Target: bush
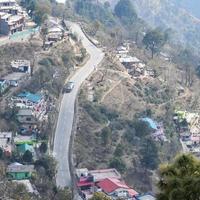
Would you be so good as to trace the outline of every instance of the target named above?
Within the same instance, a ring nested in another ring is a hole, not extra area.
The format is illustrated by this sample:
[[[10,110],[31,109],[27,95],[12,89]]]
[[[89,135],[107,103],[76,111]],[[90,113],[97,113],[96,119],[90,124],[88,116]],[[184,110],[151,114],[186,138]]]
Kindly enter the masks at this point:
[[[45,65],[43,66],[49,67],[54,64],[52,60],[49,58],[44,58],[38,62],[40,65]]]
[[[109,166],[112,168],[115,168],[119,171],[123,173],[126,169],[126,166],[122,159],[117,157],[114,157],[110,162]]]
[[[101,113],[105,115],[108,119],[109,121],[110,119],[110,121],[119,117],[119,115],[116,111],[112,111],[104,106],[101,106],[100,109]]]
[[[134,144],[135,136],[135,129],[127,129],[124,136],[125,136],[126,140],[130,143]]]
[[[102,130],[101,135],[102,142],[104,145],[108,144],[111,137],[111,135],[112,133],[110,128],[108,127],[106,127]]]
[[[105,123],[107,120],[106,116],[103,114],[101,112],[99,108],[99,107],[96,106],[91,104],[86,104],[84,107],[85,109],[92,118],[94,121],[101,123]]]
[[[121,157],[123,154],[123,146],[120,144],[118,144],[115,150],[114,155],[117,157]]]
[[[43,167],[45,170],[47,176],[51,179],[55,177],[56,173],[56,161],[54,160],[55,159],[49,156],[45,156],[47,157],[44,157],[36,161],[35,162],[34,164],[36,168]]]
[[[48,147],[47,146],[46,142],[42,142],[39,148],[41,153],[46,153]]]
[[[134,121],[133,124],[135,131],[136,136],[141,137],[139,138],[143,138],[149,135],[151,131],[151,129],[148,124],[148,123],[141,120],[136,120],[138,121]]]

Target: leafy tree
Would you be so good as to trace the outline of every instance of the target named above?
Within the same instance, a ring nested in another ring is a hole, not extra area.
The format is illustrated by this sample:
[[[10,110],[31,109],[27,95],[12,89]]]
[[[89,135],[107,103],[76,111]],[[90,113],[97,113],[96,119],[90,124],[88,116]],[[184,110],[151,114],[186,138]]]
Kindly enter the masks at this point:
[[[117,17],[119,17],[123,23],[126,23],[124,24],[129,25],[133,23],[137,19],[137,15],[135,10],[131,2],[129,1],[131,0],[120,0],[116,5],[114,11]]]
[[[75,6],[74,6],[76,13],[89,19],[94,21],[97,20],[101,22],[103,24],[107,26],[113,26],[115,23],[114,17],[111,11],[105,7],[105,6],[100,3],[93,3],[92,1],[88,0],[76,0],[75,2]]]
[[[47,17],[47,16],[51,14],[51,8],[52,10],[51,3],[49,0],[25,0],[27,1],[23,1],[22,5],[26,8],[30,16],[33,18],[36,23],[40,25],[44,22]]]
[[[28,150],[24,153],[22,160],[23,158],[23,161],[29,163],[33,161],[33,157],[32,153]]]
[[[195,59],[195,58],[192,53],[189,49],[185,49],[181,51],[179,52],[181,53],[179,53],[177,61],[182,65],[184,73],[183,84],[186,86],[190,87],[192,84],[194,80],[193,79],[194,71],[194,67],[192,66],[196,66]]]
[[[145,45],[146,49],[152,50],[151,51],[151,56],[153,60],[153,58],[155,53],[159,52],[161,48],[165,43],[167,38],[162,32],[157,29],[153,30],[152,30],[148,32],[147,32],[143,39],[143,44]]]
[[[107,2],[104,2],[104,7],[107,9],[109,9],[111,6],[109,1],[105,1]]]
[[[98,20],[96,20],[93,25],[93,35],[95,36],[100,27],[101,24],[100,23]]]
[[[120,144],[118,144],[115,150],[114,155],[117,157],[121,157],[123,154],[123,146]]]
[[[35,162],[34,164],[36,168],[43,167],[45,170],[47,176],[51,179],[54,177],[55,177],[56,171],[56,166],[57,164],[54,158],[49,156],[46,156],[36,161]]]
[[[151,140],[153,139],[145,139],[142,145],[142,147],[140,151],[141,155],[141,162],[143,166],[149,169],[153,170],[157,168],[158,164],[158,153],[156,145],[155,145],[154,141]]]
[[[43,43],[43,49],[45,46],[46,39],[48,32],[48,28],[46,23],[44,23],[40,29],[40,35],[42,39]]]
[[[101,192],[97,192],[95,193],[94,193],[93,197],[88,200],[112,200],[103,193]]]
[[[109,166],[112,168],[115,168],[121,172],[124,172],[126,170],[126,166],[122,159],[117,157],[114,157],[110,162]]]
[[[42,142],[39,148],[41,153],[46,153],[48,147],[46,142]]]
[[[47,18],[47,16],[51,14],[51,3],[47,0],[37,0],[36,3],[34,14],[34,19],[37,24],[41,25]]]
[[[159,170],[160,175],[160,179],[158,183],[159,192],[157,196],[157,200],[176,200],[174,199],[181,200],[199,200],[200,196],[200,161],[196,158],[193,156],[189,154],[182,154],[184,155],[180,155],[170,164],[162,165]]]
[[[148,123],[141,120],[138,120],[134,121],[132,125],[135,130],[136,137],[137,136],[141,138],[145,138],[144,137],[149,135],[151,131],[151,129],[148,124]]]
[[[72,200],[72,195],[71,191],[67,188],[62,189],[60,188],[55,187],[53,190],[54,190],[55,195],[54,196],[54,200]]]

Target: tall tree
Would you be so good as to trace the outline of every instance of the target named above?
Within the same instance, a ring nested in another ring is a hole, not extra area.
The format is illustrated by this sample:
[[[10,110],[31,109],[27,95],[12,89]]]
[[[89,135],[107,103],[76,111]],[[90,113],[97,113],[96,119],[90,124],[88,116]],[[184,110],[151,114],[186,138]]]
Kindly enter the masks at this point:
[[[40,35],[42,39],[43,43],[43,46],[41,47],[45,48],[45,44],[48,32],[48,28],[46,23],[44,23],[40,29]]]
[[[173,163],[165,165],[162,165],[159,170],[160,175],[160,179],[158,183],[159,192],[156,199],[161,200],[199,200],[200,198],[200,162],[198,159],[191,155],[187,154],[182,154],[184,155],[179,155],[174,161]]]
[[[161,48],[165,43],[167,39],[166,35],[162,33],[162,32],[157,29],[147,32],[143,39],[143,44],[144,44],[146,49],[151,50],[151,56],[153,60],[153,58],[155,53],[159,52]]]
[[[140,151],[141,155],[141,162],[144,167],[148,169],[153,170],[157,168],[158,164],[158,153],[157,148],[153,140],[151,139],[145,139],[142,145],[142,147]]]
[[[137,16],[137,15],[132,3],[131,4],[130,0],[120,0],[116,5],[114,11],[115,15],[120,18],[121,21],[127,25],[130,25],[136,20]]]
[[[23,161],[28,163],[32,162],[33,158],[33,157],[32,153],[28,150],[24,153],[23,157]]]

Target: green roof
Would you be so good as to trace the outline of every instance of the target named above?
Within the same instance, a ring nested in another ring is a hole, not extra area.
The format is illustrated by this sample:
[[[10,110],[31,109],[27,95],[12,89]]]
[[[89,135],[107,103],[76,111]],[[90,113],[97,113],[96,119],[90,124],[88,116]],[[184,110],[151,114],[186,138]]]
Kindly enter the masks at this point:
[[[23,154],[28,150],[32,152],[33,151],[33,147],[30,145],[25,143],[23,144],[19,144],[17,145],[17,149],[19,153]]]

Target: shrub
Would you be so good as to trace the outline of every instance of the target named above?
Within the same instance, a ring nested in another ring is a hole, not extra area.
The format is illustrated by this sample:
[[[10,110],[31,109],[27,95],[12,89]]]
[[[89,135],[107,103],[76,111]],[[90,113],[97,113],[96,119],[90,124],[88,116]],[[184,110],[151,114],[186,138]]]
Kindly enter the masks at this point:
[[[29,163],[33,161],[33,157],[32,153],[28,150],[24,153],[22,160],[23,158],[23,161]]]
[[[123,146],[120,144],[118,144],[115,150],[114,155],[117,157],[121,157],[123,154]]]
[[[110,162],[109,166],[112,168],[116,168],[118,171],[123,172],[126,170],[126,166],[122,159],[117,157],[114,157]]]
[[[45,65],[43,66],[50,67],[53,63],[53,61],[49,58],[44,58],[38,62],[40,65]]]
[[[92,118],[94,121],[101,123],[105,123],[107,120],[106,116],[103,114],[101,112],[99,108],[100,107],[95,106],[91,104],[86,104],[84,107],[85,109]]]

